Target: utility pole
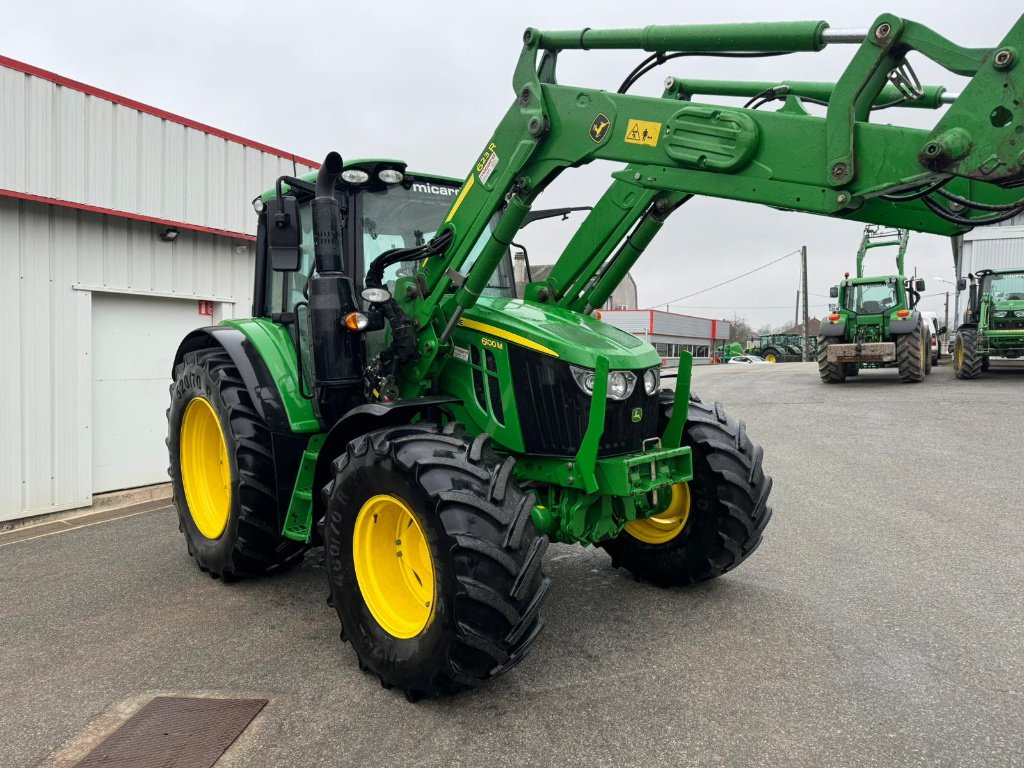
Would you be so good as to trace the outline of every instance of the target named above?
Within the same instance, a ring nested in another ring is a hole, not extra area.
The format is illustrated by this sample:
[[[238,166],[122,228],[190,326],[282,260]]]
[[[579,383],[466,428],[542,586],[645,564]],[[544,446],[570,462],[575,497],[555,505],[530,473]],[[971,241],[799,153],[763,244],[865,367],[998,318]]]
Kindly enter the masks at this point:
[[[803,316],[803,331],[802,362],[809,362],[809,317],[808,294],[807,250],[805,244],[801,249],[802,290],[803,298],[802,304]]]
[[[948,339],[949,313],[949,291],[945,291],[945,308],[944,312],[945,318],[944,326],[946,329],[945,338],[944,340]]]

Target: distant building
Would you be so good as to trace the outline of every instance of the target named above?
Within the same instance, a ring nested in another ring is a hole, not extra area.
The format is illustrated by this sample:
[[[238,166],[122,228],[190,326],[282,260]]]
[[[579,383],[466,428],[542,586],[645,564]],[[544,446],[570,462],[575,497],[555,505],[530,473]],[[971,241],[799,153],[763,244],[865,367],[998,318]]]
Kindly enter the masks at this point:
[[[615,289],[610,297],[600,309],[628,310],[637,308],[637,286],[631,275],[627,274],[626,278]],[[522,296],[522,287],[528,282],[532,281],[537,282],[545,280],[550,274],[554,265],[531,265],[529,279],[526,274],[526,260],[520,253],[514,257],[514,274],[518,293]]]
[[[708,363],[715,346],[728,341],[730,330],[730,321],[709,319],[655,310],[638,308],[637,287],[633,278],[628,274],[601,309],[603,320],[651,343],[669,366],[676,363],[682,351],[691,353],[696,364]],[[516,285],[520,296],[525,283],[543,281],[550,275],[553,265],[531,265],[529,279],[526,274],[526,259],[520,255],[516,255],[514,263]]]
[[[817,318],[812,317],[808,321],[808,336],[813,337],[817,337],[820,331],[821,321]],[[791,335],[803,335],[803,325],[801,322],[800,324],[794,325],[781,332],[782,334]]]

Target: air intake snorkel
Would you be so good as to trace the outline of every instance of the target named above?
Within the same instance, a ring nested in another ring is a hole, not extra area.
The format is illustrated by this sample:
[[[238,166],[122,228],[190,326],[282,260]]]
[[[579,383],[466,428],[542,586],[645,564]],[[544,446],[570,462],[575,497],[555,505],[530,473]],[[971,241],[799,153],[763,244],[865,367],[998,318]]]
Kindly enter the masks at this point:
[[[326,157],[316,177],[315,197],[311,205],[315,271],[308,283],[309,327],[314,378],[314,404],[319,417],[328,427],[359,401],[362,387],[363,353],[362,337],[359,333],[347,330],[344,324],[344,317],[357,309],[351,276],[346,275],[342,235],[343,225],[341,209],[335,196],[335,185],[344,165],[339,153],[331,152]]]

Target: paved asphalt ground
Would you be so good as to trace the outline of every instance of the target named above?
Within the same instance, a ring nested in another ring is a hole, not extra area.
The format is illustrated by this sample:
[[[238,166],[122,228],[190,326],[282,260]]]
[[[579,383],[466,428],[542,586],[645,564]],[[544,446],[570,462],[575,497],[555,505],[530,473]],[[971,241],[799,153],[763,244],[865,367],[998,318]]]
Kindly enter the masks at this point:
[[[326,604],[324,575],[312,554],[301,567],[281,577],[226,586],[202,574],[187,557],[171,508],[4,546],[0,543],[0,765],[21,767],[68,757],[147,696],[167,692],[264,696],[271,701],[217,766],[887,766],[1019,766],[1024,764],[1024,554],[1021,530],[1024,367],[999,366],[976,382],[957,382],[947,362],[920,385],[900,385],[892,371],[869,371],[839,387],[820,384],[812,365],[718,366],[695,371],[695,390],[747,421],[751,436],[764,446],[775,514],[761,549],[737,571],[698,589],[658,590],[612,569],[604,552],[553,545],[546,565],[554,587],[546,606],[547,629],[524,664],[491,685],[454,699],[412,705],[358,670],[350,647],[338,641],[336,616]]]

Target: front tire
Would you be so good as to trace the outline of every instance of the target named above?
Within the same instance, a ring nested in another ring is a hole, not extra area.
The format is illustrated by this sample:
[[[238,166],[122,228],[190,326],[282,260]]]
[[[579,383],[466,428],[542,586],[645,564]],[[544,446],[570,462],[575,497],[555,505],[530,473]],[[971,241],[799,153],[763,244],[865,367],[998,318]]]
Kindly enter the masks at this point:
[[[171,401],[167,414],[168,424],[169,473],[172,485],[172,499],[189,552],[201,569],[226,580],[247,576],[262,575],[291,565],[301,560],[307,545],[281,537],[278,525],[277,502],[273,484],[275,475],[270,432],[257,413],[237,368],[223,349],[215,348],[186,353],[175,369],[170,391]]]
[[[846,377],[846,370],[844,364],[837,361],[828,361],[828,348],[834,340],[833,337],[818,336],[817,361],[820,379],[825,383],[841,383],[845,381]]]
[[[449,425],[443,432],[431,423],[382,429],[352,441],[333,465],[333,479],[324,490],[326,509],[324,529],[326,567],[333,602],[342,624],[343,637],[351,642],[362,669],[376,675],[384,687],[400,687],[409,700],[446,695],[477,685],[510,669],[525,657],[544,625],[537,612],[550,587],[541,567],[548,540],[536,532],[530,517],[535,497],[520,490],[512,476],[514,458],[501,459],[488,447],[486,434],[471,439],[459,425]]]
[[[613,567],[624,567],[639,578],[663,586],[690,585],[716,578],[735,568],[757,549],[773,512],[766,502],[773,484],[762,468],[763,450],[748,439],[744,424],[727,416],[718,403],[708,406],[691,396],[688,419],[684,429],[683,444],[692,448],[694,476],[690,482],[673,488],[673,500],[666,512],[651,518],[632,522],[616,537],[598,544],[611,555]],[[672,403],[664,403],[662,414],[662,427],[671,416]]]
[[[773,347],[770,347],[764,351],[763,358],[768,362],[773,364],[781,361],[783,355],[779,350]]]
[[[967,328],[960,328],[957,332],[954,344],[953,363],[955,376],[960,379],[977,379],[985,366],[984,359],[978,354],[978,334],[976,328],[969,327]]]
[[[920,322],[915,329],[909,333],[898,335],[896,339],[896,354],[900,381],[907,383],[918,383],[924,381],[926,362],[930,350],[926,350],[926,337]]]

